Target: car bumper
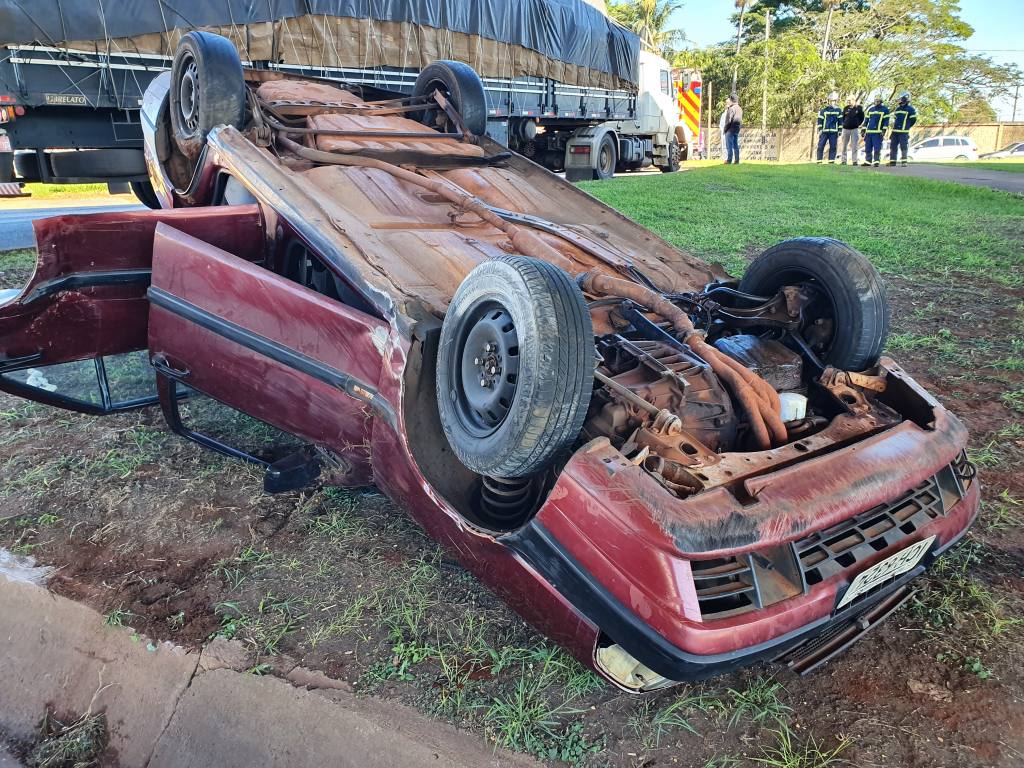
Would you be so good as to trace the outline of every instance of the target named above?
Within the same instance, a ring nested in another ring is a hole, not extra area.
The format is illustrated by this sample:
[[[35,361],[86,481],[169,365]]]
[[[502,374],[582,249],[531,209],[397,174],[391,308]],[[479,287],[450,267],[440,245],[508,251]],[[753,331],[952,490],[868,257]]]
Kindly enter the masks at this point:
[[[696,681],[783,656],[798,649],[806,643],[827,634],[839,635],[845,626],[855,624],[874,612],[918,577],[941,555],[961,539],[977,515],[980,485],[975,481],[962,500],[947,512],[948,527],[957,531],[928,552],[915,568],[857,601],[846,610],[834,610],[838,592],[833,585],[823,585],[787,602],[787,611],[805,614],[803,624],[771,637],[780,625],[775,611],[756,611],[745,615],[746,634],[769,635],[768,639],[722,652],[700,652],[701,646],[717,646],[717,630],[703,630],[697,625],[688,629],[688,645],[699,650],[685,649],[669,640],[615,596],[541,524],[534,524],[516,534],[509,547],[562,594],[570,597],[572,604],[609,638],[654,672],[672,681]],[[885,612],[870,627],[890,614]]]

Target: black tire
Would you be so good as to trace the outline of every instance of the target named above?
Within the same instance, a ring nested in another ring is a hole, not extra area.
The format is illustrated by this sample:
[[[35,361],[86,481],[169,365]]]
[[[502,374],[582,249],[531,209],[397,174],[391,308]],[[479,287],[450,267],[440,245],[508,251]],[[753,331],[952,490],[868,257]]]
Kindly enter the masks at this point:
[[[508,478],[527,477],[543,469],[578,437],[592,394],[595,355],[591,319],[580,289],[567,273],[547,262],[522,256],[506,256],[485,261],[466,276],[452,300],[443,322],[437,365],[438,404],[442,426],[454,453],[467,468],[481,475]],[[489,376],[492,384],[481,393],[478,377]],[[496,375],[488,365],[490,361],[497,367]],[[492,339],[497,349],[489,351]]]
[[[73,177],[106,179],[129,176],[145,176],[147,171],[142,149],[126,149],[113,148],[109,149],[86,150],[63,152],[52,152],[47,154],[54,177],[75,178]]]
[[[233,44],[226,38],[209,32],[193,31],[185,35],[179,44],[173,63],[169,101],[172,132],[180,150],[193,159],[197,156],[209,132],[218,125],[229,125],[240,129],[244,126],[246,102],[246,86],[239,56]]]
[[[965,155],[960,155],[955,158],[956,161],[967,161],[969,158]]]
[[[41,177],[36,151],[19,151],[14,154],[13,164],[14,172],[19,178],[18,180],[26,182],[36,182],[40,181]]]
[[[614,175],[617,162],[617,148],[614,136],[610,133],[606,133],[598,144],[596,160],[596,165],[594,171],[595,178],[599,180],[611,179]]]
[[[672,140],[669,145],[668,152],[668,163],[657,167],[664,173],[676,172],[680,169],[681,157],[680,146],[676,140]]]
[[[461,62],[444,60],[431,63],[420,72],[413,89],[413,96],[426,96],[439,89],[460,115],[467,131],[481,137],[487,130],[487,114],[486,99],[482,82],[476,72],[466,64]],[[431,127],[439,127],[438,120],[444,121],[443,112],[439,107],[435,109],[428,109],[420,113],[420,121]]]
[[[804,284],[817,289],[820,299],[807,308],[807,320],[800,330],[823,362],[844,370],[861,371],[874,365],[885,346],[890,324],[890,312],[884,284],[878,272],[865,256],[845,243],[829,238],[797,238],[774,245],[756,258],[747,270],[740,284],[740,291],[763,296],[774,295],[782,286]]]
[[[150,181],[133,182],[130,185],[132,191],[139,201],[149,208],[155,210],[160,210],[162,207]]]

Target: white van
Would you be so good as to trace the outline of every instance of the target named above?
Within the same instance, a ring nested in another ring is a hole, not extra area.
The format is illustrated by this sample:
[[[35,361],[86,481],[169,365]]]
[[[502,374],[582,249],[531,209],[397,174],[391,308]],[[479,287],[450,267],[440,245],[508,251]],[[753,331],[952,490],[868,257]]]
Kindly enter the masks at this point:
[[[940,160],[978,160],[978,149],[972,138],[961,136],[936,136],[921,140],[910,146],[909,151],[909,159],[917,161]]]

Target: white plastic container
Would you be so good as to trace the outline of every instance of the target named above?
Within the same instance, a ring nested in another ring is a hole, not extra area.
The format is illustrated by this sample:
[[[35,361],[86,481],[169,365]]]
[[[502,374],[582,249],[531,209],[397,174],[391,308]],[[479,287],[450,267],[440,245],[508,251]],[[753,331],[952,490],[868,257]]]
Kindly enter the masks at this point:
[[[780,415],[783,422],[795,421],[805,418],[807,406],[807,398],[799,393],[789,392],[783,392],[779,394],[780,402]]]

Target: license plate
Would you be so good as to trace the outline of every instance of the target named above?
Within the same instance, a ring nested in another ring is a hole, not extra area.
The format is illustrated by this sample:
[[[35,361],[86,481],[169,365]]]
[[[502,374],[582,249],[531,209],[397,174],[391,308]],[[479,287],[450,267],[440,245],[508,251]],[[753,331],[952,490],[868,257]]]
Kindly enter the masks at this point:
[[[850,603],[859,596],[868,592],[886,581],[904,574],[913,569],[930,549],[936,537],[934,535],[929,538],[916,543],[892,555],[857,575],[836,607],[836,611]]]

